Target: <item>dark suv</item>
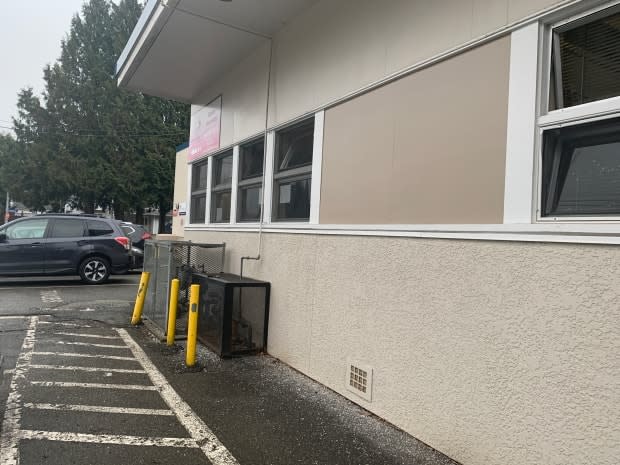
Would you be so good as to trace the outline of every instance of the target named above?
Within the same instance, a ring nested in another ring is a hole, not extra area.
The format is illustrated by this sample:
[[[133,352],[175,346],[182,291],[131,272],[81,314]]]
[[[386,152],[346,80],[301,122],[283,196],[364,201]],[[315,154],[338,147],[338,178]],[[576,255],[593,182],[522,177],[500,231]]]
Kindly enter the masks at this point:
[[[126,272],[130,264],[130,239],[126,237],[116,221],[87,215],[73,215],[45,214],[15,220],[0,227],[0,276],[79,275],[83,282],[90,284],[100,284],[106,281],[111,273],[116,274]]]

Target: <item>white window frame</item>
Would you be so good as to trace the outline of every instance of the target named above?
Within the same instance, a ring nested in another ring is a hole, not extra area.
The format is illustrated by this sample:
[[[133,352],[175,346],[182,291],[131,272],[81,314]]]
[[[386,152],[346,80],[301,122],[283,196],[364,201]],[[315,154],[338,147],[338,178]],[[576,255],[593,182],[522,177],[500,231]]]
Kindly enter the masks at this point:
[[[207,224],[218,225],[227,225],[234,224],[233,207],[232,201],[233,199],[233,189],[235,186],[235,174],[236,170],[235,153],[238,153],[238,146],[233,146],[209,156],[209,167],[207,183],[208,202],[207,207]],[[213,195],[214,194],[213,189],[217,187],[218,191],[214,193],[225,192],[229,190],[231,195],[230,217],[228,222],[213,222],[211,219],[211,211]],[[232,178],[230,187],[221,189],[221,186],[213,186],[214,179],[215,159],[219,157],[224,158],[229,156],[232,156],[232,161],[231,174]]]
[[[275,226],[279,229],[295,229],[306,226],[319,224],[324,129],[325,111],[321,110],[310,116],[306,116],[293,120],[267,131],[265,140],[263,191],[263,224],[270,226]],[[313,151],[313,156],[311,168],[311,178],[310,213],[309,219],[305,221],[272,221],[272,209],[274,177],[275,138],[276,132],[309,118],[314,118]],[[238,222],[238,202],[240,159],[240,147],[245,144],[256,140],[265,137],[265,132],[254,135],[230,146],[223,148],[208,156],[206,209],[205,216],[205,223],[191,223],[186,226],[189,230],[203,229],[206,225],[209,229],[228,229],[232,226],[236,230],[253,229],[261,222]],[[231,218],[229,223],[211,223],[212,186],[213,182],[214,157],[220,156],[233,149],[233,176],[231,190]],[[191,198],[192,170],[194,163],[205,161],[201,159],[188,165],[188,198]]]
[[[209,212],[208,203],[205,206],[205,223],[191,223],[192,215],[193,184],[194,167],[207,161],[207,181],[205,197],[206,195],[206,202],[209,201],[209,194],[210,178],[211,168],[210,164],[211,162],[210,158],[205,159],[204,157],[194,161],[187,166],[188,172],[187,177],[188,181],[187,186],[187,210],[186,215],[188,219],[188,225],[200,225],[205,224],[208,220],[207,216]]]
[[[538,100],[536,116],[536,147],[535,151],[536,155],[535,187],[534,196],[536,209],[535,214],[535,221],[540,223],[557,222],[567,223],[584,222],[590,223],[603,222],[620,222],[620,216],[542,216],[542,189],[543,181],[542,177],[543,139],[544,131],[556,128],[584,124],[590,122],[620,117],[620,96],[610,98],[550,111],[548,109],[551,73],[551,54],[553,43],[553,30],[563,26],[573,24],[587,17],[620,5],[620,0],[602,4],[564,19],[544,22],[540,25],[539,46],[540,55],[538,79]]]

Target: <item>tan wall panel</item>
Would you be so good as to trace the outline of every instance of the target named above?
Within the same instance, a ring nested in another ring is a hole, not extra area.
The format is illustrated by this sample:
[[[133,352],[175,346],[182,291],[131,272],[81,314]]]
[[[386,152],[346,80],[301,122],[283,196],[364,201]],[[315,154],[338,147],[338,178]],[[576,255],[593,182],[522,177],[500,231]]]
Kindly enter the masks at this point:
[[[326,224],[349,224],[502,223],[504,185],[510,43],[509,38],[502,38],[414,74],[328,110],[325,117],[320,222]]]

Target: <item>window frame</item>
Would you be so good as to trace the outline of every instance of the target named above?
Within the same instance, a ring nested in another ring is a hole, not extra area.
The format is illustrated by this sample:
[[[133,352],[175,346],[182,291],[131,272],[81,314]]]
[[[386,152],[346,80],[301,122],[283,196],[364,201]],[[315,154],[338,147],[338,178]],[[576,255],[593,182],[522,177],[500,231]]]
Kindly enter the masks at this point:
[[[198,160],[190,165],[190,177],[188,185],[189,185],[189,219],[190,224],[205,224],[207,219],[208,199],[209,175],[210,170],[209,167],[209,159],[203,159]],[[193,206],[194,204],[194,199],[202,196],[205,196],[205,207],[202,218],[202,222],[195,222],[195,214]],[[198,168],[206,165],[206,175],[204,188],[195,189],[195,177]]]
[[[611,223],[620,222],[620,215],[558,216],[549,215],[543,217],[543,165],[544,135],[545,131],[564,127],[580,125],[620,117],[620,96],[612,97],[595,101],[549,111],[549,101],[552,90],[551,74],[554,39],[555,34],[620,11],[620,0],[616,0],[561,18],[551,19],[541,24],[539,36],[539,64],[537,101],[535,127],[535,151],[536,157],[534,179],[534,202],[535,210],[534,221],[541,223]]]
[[[234,212],[232,208],[233,202],[233,180],[235,176],[236,167],[235,166],[235,153],[234,149],[227,149],[210,157],[211,161],[210,165],[211,179],[212,180],[211,184],[208,188],[210,194],[209,203],[207,207],[208,213],[208,219],[210,224],[230,224],[234,219]],[[229,218],[223,221],[214,221],[214,210],[215,195],[229,193],[230,195]],[[224,183],[216,184],[216,171],[218,161],[228,158],[229,156],[231,160],[231,173],[230,182]]]
[[[267,153],[267,142],[264,135],[260,137],[255,138],[238,145],[238,169],[235,177],[237,178],[236,189],[237,194],[236,199],[236,214],[235,221],[238,223],[248,224],[259,223],[264,212],[263,204],[264,200],[264,181]],[[243,147],[259,144],[262,140],[263,146],[263,150],[262,169],[260,174],[252,177],[242,178],[244,156]],[[243,212],[241,191],[257,187],[260,189],[259,198],[259,219],[242,219]]]
[[[272,186],[271,193],[271,223],[285,224],[288,223],[313,223],[313,191],[318,187],[312,182],[316,171],[315,167],[317,163],[316,157],[317,133],[317,116],[313,114],[312,116],[301,119],[274,131],[272,161],[272,167],[273,173],[271,177],[271,182]],[[278,155],[279,143],[278,136],[282,133],[303,126],[312,122],[312,159],[310,163],[292,168],[280,170],[276,165],[278,161]],[[309,209],[308,218],[278,218],[277,213],[279,201],[279,191],[275,186],[280,182],[289,180],[294,181],[304,179],[308,179],[310,187]]]

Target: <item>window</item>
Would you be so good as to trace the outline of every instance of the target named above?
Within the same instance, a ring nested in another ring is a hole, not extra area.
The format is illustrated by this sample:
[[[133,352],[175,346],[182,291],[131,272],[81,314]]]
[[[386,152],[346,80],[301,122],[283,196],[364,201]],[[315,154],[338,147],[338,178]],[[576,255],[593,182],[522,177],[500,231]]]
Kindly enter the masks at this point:
[[[110,235],[114,233],[113,228],[104,221],[94,220],[87,220],[88,236],[99,236]]]
[[[214,157],[213,162],[213,180],[210,218],[212,223],[226,223],[230,222],[231,199],[232,183],[232,175],[233,155],[231,150],[221,155]]]
[[[244,145],[240,146],[239,151],[240,156],[238,186],[238,218],[240,222],[255,222],[260,221],[262,202],[262,181],[264,161],[264,138]]]
[[[560,109],[604,99],[620,95],[620,11],[609,15],[609,11],[605,11],[553,30],[551,60],[549,110]]]
[[[79,219],[55,219],[49,237],[56,238],[65,238],[84,237],[84,221]]]
[[[191,193],[190,208],[190,223],[205,223],[206,201],[207,177],[208,163],[206,159],[205,161],[192,165]]]
[[[274,170],[273,215],[274,220],[282,220],[305,221],[309,219],[310,213],[310,196],[312,172],[314,129],[314,118],[313,118],[277,132],[276,137]]]
[[[13,224],[9,224],[6,229],[6,235],[8,239],[39,239],[44,238],[46,228],[48,223],[48,219],[31,219],[33,220],[21,221]]]
[[[539,126],[542,130],[541,155],[540,217],[599,217],[620,216],[620,98],[620,38],[620,8],[613,7],[550,29],[550,42],[548,113],[539,119]]]

